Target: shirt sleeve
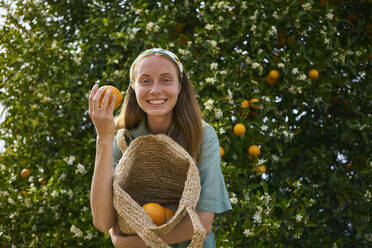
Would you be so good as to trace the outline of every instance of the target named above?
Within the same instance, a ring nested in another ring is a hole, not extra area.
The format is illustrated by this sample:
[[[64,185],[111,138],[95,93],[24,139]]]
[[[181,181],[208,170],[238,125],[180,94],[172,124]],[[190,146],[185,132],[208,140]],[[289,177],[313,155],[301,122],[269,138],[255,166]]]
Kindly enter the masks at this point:
[[[205,123],[203,139],[202,142],[198,167],[199,169],[201,184],[201,189],[200,198],[195,210],[199,211],[212,212],[216,214],[221,214],[231,210],[232,209],[226,188],[220,165],[221,161],[218,137],[213,127]]]

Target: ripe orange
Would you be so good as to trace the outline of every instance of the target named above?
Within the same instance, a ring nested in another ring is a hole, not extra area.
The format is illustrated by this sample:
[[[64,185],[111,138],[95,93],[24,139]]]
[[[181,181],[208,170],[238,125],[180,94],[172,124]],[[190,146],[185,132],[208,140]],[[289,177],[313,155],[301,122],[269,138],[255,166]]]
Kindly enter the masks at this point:
[[[262,165],[261,166],[257,166],[256,168],[256,172],[259,174],[264,174],[266,171],[266,167]]]
[[[224,151],[223,147],[220,146],[220,151],[221,159],[224,155]]]
[[[30,169],[26,169],[28,168],[24,169],[21,171],[20,175],[22,179],[26,179],[31,173]]]
[[[278,71],[274,69],[275,70],[271,70],[268,75],[270,79],[271,78],[273,80],[277,80],[279,77],[279,72]]]
[[[123,99],[123,98],[120,91],[115,87],[110,85],[106,85],[102,87],[104,87],[104,91],[99,101],[99,104],[101,107],[103,99],[106,91],[110,89],[112,90],[111,94],[109,98],[109,103],[107,104],[110,104],[112,99],[112,95],[115,95],[116,97],[116,101],[114,109],[117,109],[120,105]]]
[[[170,209],[169,208],[165,208],[166,220],[167,220],[174,216],[174,212]]]
[[[246,126],[245,128],[244,124],[240,123],[237,123],[234,127],[234,133],[238,136],[242,136],[244,135],[246,131]]]
[[[258,102],[259,104],[259,99],[255,98],[252,98],[250,101],[250,106],[252,109],[256,109],[259,108]]]
[[[318,79],[319,74],[317,70],[315,69],[310,70],[308,73],[308,77],[309,75],[310,79],[314,80]]]
[[[266,80],[267,84],[271,85],[271,86],[275,84],[276,82],[277,81],[273,79],[268,75],[266,78]]]
[[[256,145],[250,145],[249,149],[248,150],[249,154],[252,156],[253,156],[257,157],[260,153],[260,148]]]
[[[244,99],[241,105],[242,108],[249,108],[249,101],[245,99]]]
[[[148,203],[142,206],[142,207],[144,210],[150,217],[155,225],[159,226],[164,224],[166,220],[166,209],[160,205],[156,203]]]

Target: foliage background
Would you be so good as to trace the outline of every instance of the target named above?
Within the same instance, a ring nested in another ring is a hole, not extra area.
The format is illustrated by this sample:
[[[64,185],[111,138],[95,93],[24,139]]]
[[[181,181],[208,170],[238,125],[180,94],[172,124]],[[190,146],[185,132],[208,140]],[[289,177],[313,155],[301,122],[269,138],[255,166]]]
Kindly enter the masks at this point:
[[[372,207],[372,150],[371,50],[372,42],[371,0],[325,0],[172,1],[118,1],[88,0],[44,1],[36,0],[14,1],[0,0],[0,6],[6,9],[5,21],[0,31],[0,101],[6,108],[5,119],[1,124],[1,138],[5,143],[5,150],[0,156],[0,246],[12,247],[111,247],[110,239],[93,228],[89,205],[89,193],[95,153],[95,132],[87,112],[87,96],[94,82],[113,85],[125,91],[129,83],[128,72],[132,61],[144,48],[159,47],[170,49],[179,55],[192,81],[205,117],[215,128],[225,152],[222,168],[233,205],[233,212],[225,218],[217,219],[214,226],[218,247],[372,247],[371,211]],[[264,79],[271,69],[279,70],[280,77],[272,87]],[[241,108],[241,101],[259,98],[259,109]],[[243,137],[234,135],[233,126],[240,121],[248,128]],[[247,150],[250,144],[260,145],[261,153],[258,158],[249,157]],[[319,71],[319,80],[311,80],[306,74],[312,67]],[[31,169],[31,176],[25,180],[19,176],[23,168]],[[262,175],[256,171],[257,166],[265,166],[266,173]]]

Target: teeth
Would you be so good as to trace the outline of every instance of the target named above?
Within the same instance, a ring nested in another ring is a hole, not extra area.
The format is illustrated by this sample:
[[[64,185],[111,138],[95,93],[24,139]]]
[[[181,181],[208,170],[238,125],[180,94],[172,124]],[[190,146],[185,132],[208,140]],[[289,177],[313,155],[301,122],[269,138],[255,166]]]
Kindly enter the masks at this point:
[[[164,100],[153,100],[149,101],[151,104],[162,104],[166,101]]]

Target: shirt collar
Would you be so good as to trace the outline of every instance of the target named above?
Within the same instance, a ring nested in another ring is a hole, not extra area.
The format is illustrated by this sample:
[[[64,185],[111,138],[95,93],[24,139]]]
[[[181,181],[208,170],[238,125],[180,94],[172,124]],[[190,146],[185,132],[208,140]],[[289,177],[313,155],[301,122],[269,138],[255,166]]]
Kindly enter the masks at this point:
[[[143,118],[138,125],[138,126],[129,130],[134,139],[140,136],[150,135],[151,133],[147,130],[146,119],[147,118]],[[173,123],[172,122],[170,129],[168,131],[167,135],[169,136],[172,131],[173,131],[174,127]]]

